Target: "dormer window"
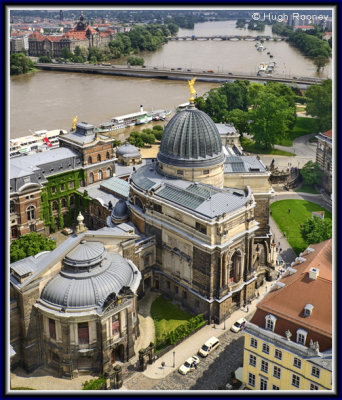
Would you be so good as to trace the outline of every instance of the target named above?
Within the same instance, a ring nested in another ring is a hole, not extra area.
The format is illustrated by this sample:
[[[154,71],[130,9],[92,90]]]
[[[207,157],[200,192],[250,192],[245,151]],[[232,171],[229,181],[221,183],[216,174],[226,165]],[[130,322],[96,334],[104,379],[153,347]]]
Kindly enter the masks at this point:
[[[304,308],[304,317],[310,317],[312,313],[313,308],[314,308],[312,304],[306,304]]]
[[[298,329],[297,332],[297,343],[304,345],[305,345],[306,339],[308,332],[302,329]]]
[[[265,329],[272,331],[274,331],[275,326],[277,319],[276,317],[270,314],[268,314],[265,318]]]

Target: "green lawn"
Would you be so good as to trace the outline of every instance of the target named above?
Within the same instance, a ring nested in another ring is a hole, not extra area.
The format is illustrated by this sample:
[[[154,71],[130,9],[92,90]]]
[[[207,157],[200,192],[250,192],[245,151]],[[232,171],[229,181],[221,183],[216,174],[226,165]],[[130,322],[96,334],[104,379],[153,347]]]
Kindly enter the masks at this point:
[[[293,144],[293,140],[297,138],[298,137],[312,133],[318,133],[319,129],[318,128],[318,123],[317,119],[311,118],[301,117],[297,117],[296,119],[296,123],[292,131],[288,133],[288,138],[279,140],[277,144],[291,147]]]
[[[160,296],[152,303],[151,310],[151,315],[154,321],[156,339],[161,338],[165,334],[173,330],[188,321],[193,316],[188,312],[180,310],[180,309],[162,296]]]
[[[319,194],[319,193],[315,188],[314,186],[310,185],[305,185],[303,184],[300,188],[295,190],[295,192],[309,193],[314,194]]]
[[[308,219],[312,217],[312,211],[325,211],[324,218],[332,219],[332,216],[330,212],[316,204],[305,200],[292,200],[281,200],[271,204],[271,210],[272,216],[281,231],[282,232],[289,236],[287,240],[294,251],[297,255],[308,247],[310,243],[306,243],[302,237],[300,230],[300,225],[304,223]],[[287,212],[290,208],[290,213]]]
[[[286,156],[294,156],[295,154],[288,152],[276,149],[270,149],[266,150],[262,148],[257,146],[253,141],[248,139],[242,136],[241,141],[241,145],[246,152],[260,154],[268,154]]]

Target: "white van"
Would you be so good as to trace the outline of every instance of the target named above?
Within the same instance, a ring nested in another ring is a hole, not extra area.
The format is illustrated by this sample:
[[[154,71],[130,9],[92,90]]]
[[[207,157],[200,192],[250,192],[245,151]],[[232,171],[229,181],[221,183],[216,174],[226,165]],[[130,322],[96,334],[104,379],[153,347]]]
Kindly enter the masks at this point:
[[[218,347],[219,343],[219,339],[215,338],[217,337],[213,337],[206,341],[205,344],[199,349],[198,353],[203,357],[209,356],[208,355],[209,353],[217,347]]]

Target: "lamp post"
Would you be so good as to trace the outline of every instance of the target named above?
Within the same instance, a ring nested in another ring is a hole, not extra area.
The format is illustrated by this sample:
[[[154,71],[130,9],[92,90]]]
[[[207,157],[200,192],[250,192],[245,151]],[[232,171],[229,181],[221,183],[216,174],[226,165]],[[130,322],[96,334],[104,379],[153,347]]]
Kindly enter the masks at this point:
[[[226,330],[226,319],[224,319],[224,330]]]
[[[175,366],[175,351],[173,351],[173,369]]]

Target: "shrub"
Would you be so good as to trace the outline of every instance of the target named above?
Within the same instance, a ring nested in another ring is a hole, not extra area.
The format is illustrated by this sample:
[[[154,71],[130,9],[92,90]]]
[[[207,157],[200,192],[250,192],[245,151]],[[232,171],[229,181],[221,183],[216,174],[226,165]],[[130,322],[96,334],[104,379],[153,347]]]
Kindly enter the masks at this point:
[[[82,390],[106,390],[106,380],[104,377],[100,377],[96,379],[92,379],[83,383],[82,386]]]

